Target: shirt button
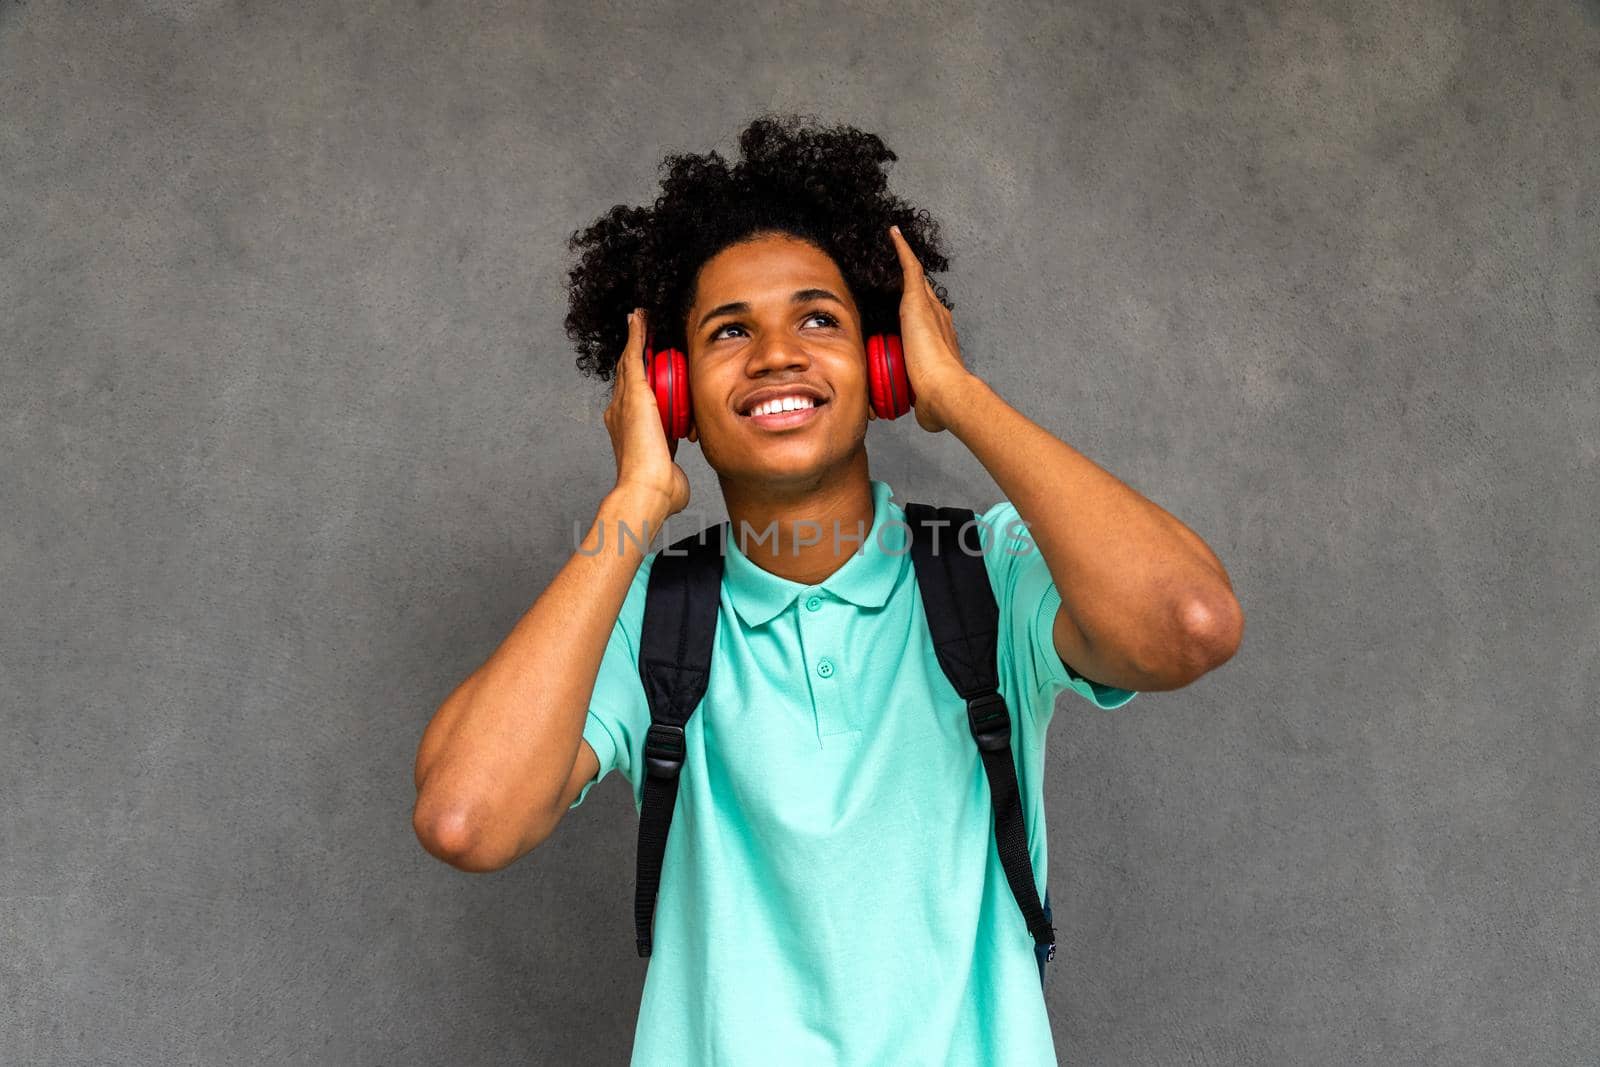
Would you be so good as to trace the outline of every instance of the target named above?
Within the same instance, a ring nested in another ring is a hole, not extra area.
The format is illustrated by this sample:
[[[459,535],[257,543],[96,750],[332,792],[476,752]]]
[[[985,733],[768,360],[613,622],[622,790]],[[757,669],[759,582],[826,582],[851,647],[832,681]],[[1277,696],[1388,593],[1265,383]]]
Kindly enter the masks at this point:
[[[812,594],[805,602],[805,607],[810,611],[814,612],[820,609],[823,600],[818,596]]]
[[[831,677],[834,673],[834,665],[829,658],[823,657],[818,661],[816,669],[819,676],[826,678]]]

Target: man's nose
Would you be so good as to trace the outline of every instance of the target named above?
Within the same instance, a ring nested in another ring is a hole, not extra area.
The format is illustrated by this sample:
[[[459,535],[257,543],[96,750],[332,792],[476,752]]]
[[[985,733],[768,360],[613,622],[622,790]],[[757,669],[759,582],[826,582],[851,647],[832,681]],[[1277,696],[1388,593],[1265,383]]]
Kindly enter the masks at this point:
[[[809,357],[802,342],[798,339],[781,333],[769,333],[757,341],[750,354],[747,367],[752,375],[788,370],[802,370],[809,367]]]

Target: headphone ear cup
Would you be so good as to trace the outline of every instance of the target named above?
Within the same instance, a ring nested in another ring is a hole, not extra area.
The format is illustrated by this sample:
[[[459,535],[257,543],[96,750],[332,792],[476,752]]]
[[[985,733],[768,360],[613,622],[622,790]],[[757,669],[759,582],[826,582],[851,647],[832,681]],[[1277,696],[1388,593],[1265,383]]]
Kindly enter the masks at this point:
[[[685,355],[680,350],[671,348],[658,352],[646,351],[646,373],[661,416],[664,433],[669,443],[679,440],[687,436],[691,413]]]
[[[672,387],[670,394],[671,402],[671,428],[668,435],[675,441],[687,437],[692,414],[686,356],[680,349],[672,348],[665,353],[670,363]]]
[[[885,372],[883,348],[884,347],[883,334],[874,334],[869,337],[866,344],[867,362],[867,381],[869,396],[869,403],[874,414],[881,418],[887,418],[885,396],[887,391],[884,383]]]
[[[867,343],[869,399],[878,418],[894,419],[906,414],[911,408],[914,397],[905,364],[899,334],[874,334]]]

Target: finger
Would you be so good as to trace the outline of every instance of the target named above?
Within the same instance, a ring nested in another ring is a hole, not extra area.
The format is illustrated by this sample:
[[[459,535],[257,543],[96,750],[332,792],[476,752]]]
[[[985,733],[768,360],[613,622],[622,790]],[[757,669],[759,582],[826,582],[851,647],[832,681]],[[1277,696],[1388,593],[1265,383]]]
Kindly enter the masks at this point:
[[[916,279],[924,275],[922,266],[897,226],[893,226],[889,229],[904,276],[904,291],[909,293],[916,289]]]
[[[629,312],[626,318],[628,334],[612,378],[612,386],[607,406],[607,413],[624,410],[629,403],[629,396],[643,388],[643,364],[634,312]],[[630,383],[638,383],[631,390]]]
[[[924,273],[922,290],[939,324],[942,332],[947,328],[949,320],[948,310],[940,299],[930,276]]]
[[[627,315],[628,336],[620,360],[619,385],[636,382],[642,382],[644,374],[643,357],[644,330],[642,320],[644,310],[636,308]]]
[[[643,354],[646,331],[645,313],[643,308],[635,308],[628,316],[628,336],[624,352],[631,356],[629,369],[630,377],[643,375]]]

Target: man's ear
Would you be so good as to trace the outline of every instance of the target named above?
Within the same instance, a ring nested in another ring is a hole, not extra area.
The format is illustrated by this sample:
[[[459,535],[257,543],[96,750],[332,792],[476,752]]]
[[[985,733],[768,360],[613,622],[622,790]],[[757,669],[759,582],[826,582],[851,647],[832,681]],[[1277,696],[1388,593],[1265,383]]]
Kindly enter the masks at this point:
[[[693,443],[698,443],[698,438],[697,427],[691,416],[691,420],[688,429],[687,436],[687,440]]]

